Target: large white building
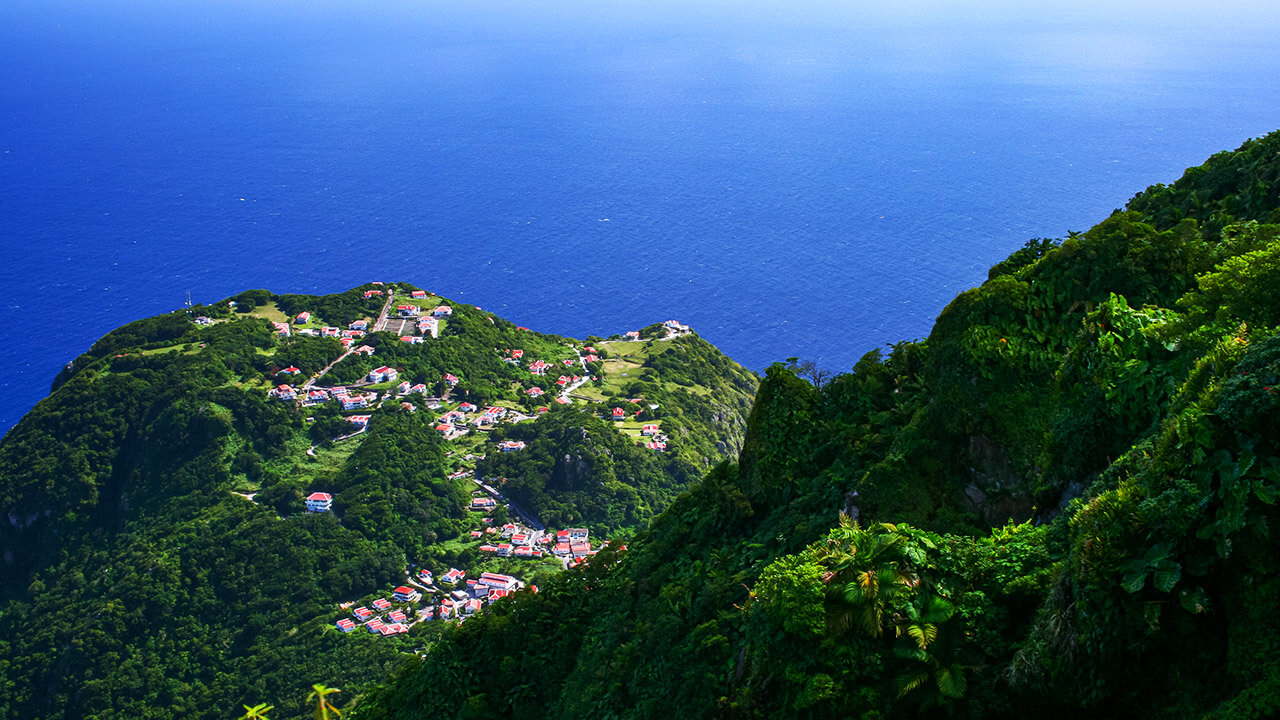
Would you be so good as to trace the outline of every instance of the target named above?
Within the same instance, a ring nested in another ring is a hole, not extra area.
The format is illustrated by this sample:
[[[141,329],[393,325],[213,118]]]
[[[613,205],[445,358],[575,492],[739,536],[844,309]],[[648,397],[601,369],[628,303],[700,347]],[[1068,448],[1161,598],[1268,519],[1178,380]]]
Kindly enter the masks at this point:
[[[330,511],[333,497],[331,494],[322,492],[314,492],[305,498],[306,508],[308,512],[321,512]]]

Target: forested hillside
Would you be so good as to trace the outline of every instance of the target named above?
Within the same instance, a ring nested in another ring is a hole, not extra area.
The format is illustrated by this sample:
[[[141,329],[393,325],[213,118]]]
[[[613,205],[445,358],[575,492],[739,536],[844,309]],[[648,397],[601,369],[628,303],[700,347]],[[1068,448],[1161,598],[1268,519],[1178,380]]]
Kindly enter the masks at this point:
[[[480,549],[481,516],[468,507],[485,494],[471,478],[476,464],[497,451],[506,435],[529,431],[571,414],[592,425],[593,436],[645,473],[618,478],[627,488],[588,486],[572,498],[611,520],[599,530],[628,533],[659,511],[707,466],[723,461],[739,446],[756,378],[689,333],[636,344],[644,357],[684,345],[716,359],[706,385],[696,385],[682,372],[653,370],[639,396],[668,441],[664,452],[640,447],[640,420],[604,421],[613,373],[607,361],[588,363],[579,355],[580,341],[531,331],[473,307],[452,303],[409,284],[374,283],[330,296],[275,295],[263,289],[129,324],[103,337],[59,374],[51,393],[0,442],[0,552],[0,718],[226,718],[245,705],[274,704],[273,718],[299,717],[310,685],[327,682],[353,698],[443,631],[442,589],[423,580],[423,573],[500,571],[533,585],[563,571],[559,558],[486,557]],[[340,633],[334,622],[409,582],[427,597],[390,604],[410,617],[398,634]],[[562,397],[555,413],[533,401],[527,389],[546,380],[535,372],[534,361],[574,374],[590,397]],[[320,513],[303,510],[318,492],[332,507]],[[677,385],[698,396],[695,402],[663,394]],[[647,498],[643,513],[629,503],[635,494]],[[500,525],[508,512],[499,504],[492,513]]]
[[[1280,133],[1214,156],[1170,186],[1156,185],[1086,232],[1029,242],[943,310],[928,338],[870,352],[849,372],[830,378],[775,364],[758,390],[738,463],[717,466],[633,540],[445,635],[350,714],[362,720],[456,717],[589,718],[1181,717],[1262,718],[1280,714],[1280,663],[1275,652],[1280,594],[1279,547],[1271,535],[1280,481],[1280,224]]]

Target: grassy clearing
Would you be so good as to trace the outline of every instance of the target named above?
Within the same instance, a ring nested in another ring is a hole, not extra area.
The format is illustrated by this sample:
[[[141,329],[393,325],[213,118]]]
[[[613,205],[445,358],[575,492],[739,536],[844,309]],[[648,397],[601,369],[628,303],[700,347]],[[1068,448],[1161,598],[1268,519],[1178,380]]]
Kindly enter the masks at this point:
[[[361,435],[335,444],[329,448],[317,448],[314,458],[305,454],[309,445],[305,445],[290,474],[299,486],[310,488],[326,485],[336,476],[347,460],[362,445],[365,435]]]
[[[283,312],[279,310],[275,303],[272,302],[254,309],[249,315],[264,318],[272,322],[288,322],[292,319],[285,316]]]

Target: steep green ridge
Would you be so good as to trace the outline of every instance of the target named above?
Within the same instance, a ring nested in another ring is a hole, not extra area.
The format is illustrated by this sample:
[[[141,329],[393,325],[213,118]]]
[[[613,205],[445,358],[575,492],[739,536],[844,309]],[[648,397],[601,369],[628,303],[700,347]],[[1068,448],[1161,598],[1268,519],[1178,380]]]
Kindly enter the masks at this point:
[[[465,718],[846,717],[1272,717],[1280,712],[1280,661],[1275,653],[1280,572],[1273,535],[1280,480],[1280,248],[1280,215],[1280,133],[1214,156],[1170,186],[1153,186],[1087,232],[1056,240],[1035,239],[993,269],[986,284],[961,294],[943,311],[928,339],[868,353],[850,372],[812,384],[788,366],[772,366],[758,391],[738,464],[718,466],[628,544],[595,556],[586,565],[447,634],[355,709],[357,719]]]
[[[335,631],[341,603],[366,604],[406,581],[406,568],[510,572],[535,583],[561,572],[559,562],[483,557],[471,535],[481,522],[466,506],[479,491],[467,476],[478,456],[494,453],[506,425],[477,427],[450,441],[437,430],[440,413],[471,404],[500,406],[522,420],[510,430],[530,431],[570,413],[594,423],[596,438],[645,467],[680,466],[686,479],[654,471],[621,477],[610,488],[582,488],[580,500],[617,519],[607,529],[627,533],[664,507],[703,468],[737,451],[756,379],[692,334],[652,342],[642,356],[683,346],[713,358],[720,369],[688,397],[663,388],[688,382],[683,373],[654,369],[644,406],[670,436],[666,454],[638,447],[638,439],[591,415],[609,413],[609,405],[578,400],[540,419],[525,390],[544,379],[530,374],[529,359],[538,358],[568,371],[582,342],[525,330],[488,313],[434,296],[405,301],[416,286],[399,282],[395,303],[450,307],[436,338],[422,337],[407,321],[351,340],[374,348],[373,356],[347,352],[333,335],[362,318],[372,328],[393,285],[370,284],[331,296],[276,295],[255,289],[221,302],[131,323],[106,335],[58,375],[53,391],[0,442],[0,558],[0,718],[223,718],[246,704],[275,704],[275,717],[298,717],[309,685],[318,682],[344,688],[345,698],[376,681],[443,630],[441,621],[418,622],[408,633],[390,637]],[[336,361],[320,384],[359,383],[352,392],[379,394],[365,409],[340,411],[334,399],[313,406],[269,399],[268,392],[284,382],[300,386]],[[333,512],[303,513],[303,497],[315,490],[333,495]],[[384,364],[399,370],[397,381],[367,384],[366,373]],[[646,513],[613,507],[619,497],[646,496]],[[425,392],[398,393],[398,381],[426,384]],[[612,380],[609,367],[597,367],[602,386]],[[288,338],[272,322],[288,324]]]

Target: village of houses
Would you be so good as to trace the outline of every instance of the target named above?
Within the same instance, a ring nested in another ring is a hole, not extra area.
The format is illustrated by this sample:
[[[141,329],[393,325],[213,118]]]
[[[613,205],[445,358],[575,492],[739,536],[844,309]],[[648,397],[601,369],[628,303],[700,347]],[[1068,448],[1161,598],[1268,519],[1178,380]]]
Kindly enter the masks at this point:
[[[549,407],[539,407],[533,415],[498,405],[481,408],[469,402],[451,403],[449,395],[460,379],[450,372],[441,378],[447,390],[442,397],[430,397],[427,385],[401,382],[382,394],[366,387],[396,383],[400,375],[395,367],[383,366],[371,370],[363,382],[345,386],[322,386],[324,373],[352,353],[375,355],[375,348],[360,342],[367,332],[381,331],[399,334],[401,342],[419,344],[439,337],[442,326],[453,315],[453,308],[444,303],[428,309],[413,303],[433,297],[424,291],[411,291],[409,302],[396,303],[394,288],[366,290],[365,298],[385,295],[386,301],[377,320],[356,320],[344,328],[313,325],[310,312],[301,312],[289,322],[273,322],[282,337],[297,333],[337,338],[346,349],[343,355],[297,388],[284,382],[268,391],[272,399],[306,408],[336,402],[356,431],[333,440],[344,441],[365,431],[372,415],[361,413],[388,400],[400,400],[400,406],[413,413],[418,407],[407,401],[411,395],[422,395],[431,411],[440,413],[434,428],[447,441],[456,441],[474,432],[487,432],[500,423],[532,421]],[[387,636],[405,633],[417,622],[454,619],[460,622],[525,585],[510,575],[486,572],[468,579],[466,571],[453,568],[436,579],[428,570],[408,571],[407,584],[396,588],[390,598],[381,597],[358,607],[347,603],[334,627],[345,634],[363,626],[368,632]],[[493,519],[485,516],[469,535],[485,555],[535,560],[552,555],[568,570],[594,554],[587,529],[577,528],[552,532],[511,504],[508,510],[523,521],[495,526]],[[594,347],[571,348],[578,358],[560,360],[563,374],[550,381],[553,365],[517,349],[497,350],[508,363],[525,366],[534,378],[548,378],[546,390],[536,384],[522,390],[531,398],[550,397],[550,403],[572,404],[574,391],[592,380],[586,364],[601,362]],[[484,514],[506,501],[500,491],[466,468],[449,477],[459,479],[470,476],[476,486],[468,509]],[[656,452],[665,452],[668,440],[657,423],[641,426],[639,443]],[[323,490],[315,490],[304,500],[308,512],[329,512],[334,498]],[[671,320],[664,323],[668,339],[689,333],[689,327]],[[526,447],[522,441],[496,443],[501,452],[519,452]],[[608,418],[620,422],[629,420],[627,411],[614,407]],[[277,375],[298,377],[299,368],[287,367]],[[625,333],[625,340],[638,341],[639,331]],[[484,457],[471,454],[469,460]]]

